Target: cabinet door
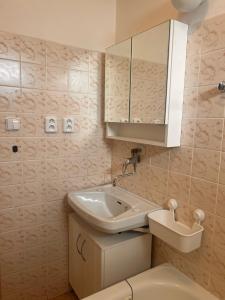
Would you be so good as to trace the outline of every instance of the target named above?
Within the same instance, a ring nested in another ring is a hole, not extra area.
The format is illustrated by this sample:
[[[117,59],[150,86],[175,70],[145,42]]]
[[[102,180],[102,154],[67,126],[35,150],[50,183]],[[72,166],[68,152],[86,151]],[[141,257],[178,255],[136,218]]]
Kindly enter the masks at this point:
[[[132,59],[131,82],[130,118],[130,122],[135,123],[141,123],[164,124],[165,122],[166,105],[167,85],[167,75],[169,51],[170,27],[170,23],[169,21],[137,35],[132,38]]]
[[[125,123],[129,121],[129,108],[130,86],[130,74],[131,52],[131,39],[129,39],[111,47],[106,50],[106,56],[105,79],[105,122],[120,122]]]
[[[102,252],[101,250],[95,242],[86,234],[83,237],[81,249],[81,254],[83,262],[83,274],[84,288],[82,292],[82,297],[86,297],[99,291],[102,289]]]
[[[69,280],[72,287],[80,299],[88,296],[100,290],[102,286],[101,271],[101,250],[95,243],[81,227],[74,219],[73,217],[70,217],[69,228]]]
[[[80,254],[81,244],[82,240],[82,230],[78,224],[70,217],[69,222],[69,280],[72,287],[78,296],[81,297],[83,293],[84,285],[83,279],[84,275],[83,276],[84,271],[82,258]]]

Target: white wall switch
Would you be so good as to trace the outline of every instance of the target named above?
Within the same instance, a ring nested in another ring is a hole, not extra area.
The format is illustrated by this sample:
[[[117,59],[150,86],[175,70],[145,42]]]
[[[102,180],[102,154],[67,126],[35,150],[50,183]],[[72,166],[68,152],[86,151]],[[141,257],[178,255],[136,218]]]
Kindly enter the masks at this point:
[[[75,123],[74,125],[75,122],[74,117],[70,116],[63,118],[63,132],[68,133],[73,133],[74,131],[74,127]]]
[[[15,131],[20,129],[21,122],[19,118],[16,118],[10,117],[5,119],[6,123],[5,121],[6,126],[6,130],[11,131]]]
[[[58,131],[57,121],[57,117],[53,116],[47,116],[45,119],[45,132],[50,133],[54,133]]]

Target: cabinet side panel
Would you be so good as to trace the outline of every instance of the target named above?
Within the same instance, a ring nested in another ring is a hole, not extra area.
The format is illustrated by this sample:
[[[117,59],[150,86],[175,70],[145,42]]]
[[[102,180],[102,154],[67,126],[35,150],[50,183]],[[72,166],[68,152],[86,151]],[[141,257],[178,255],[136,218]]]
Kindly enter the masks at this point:
[[[148,269],[151,267],[151,242],[152,236],[149,234],[145,234],[141,236],[122,243],[114,247],[110,248],[105,251],[105,257],[104,288],[109,286],[120,281],[135,275]]]
[[[186,57],[187,39],[188,25],[177,21],[171,21],[171,35],[170,60],[168,74],[168,79],[167,112],[167,116],[166,123],[168,124],[167,131],[167,147],[174,146],[180,146],[181,128],[183,101],[185,74]]]

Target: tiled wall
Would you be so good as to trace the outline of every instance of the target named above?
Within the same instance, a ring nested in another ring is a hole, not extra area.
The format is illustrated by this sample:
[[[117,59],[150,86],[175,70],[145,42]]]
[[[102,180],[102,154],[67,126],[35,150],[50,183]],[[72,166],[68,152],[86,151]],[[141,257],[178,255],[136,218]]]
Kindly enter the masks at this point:
[[[138,167],[138,174],[133,177],[125,178],[120,180],[121,186],[163,205],[171,198],[177,199],[179,204],[177,215],[179,219],[188,224],[193,223],[192,213],[195,208],[201,208],[206,212],[205,229],[202,246],[198,251],[184,255],[174,250],[159,240],[155,239],[153,252],[155,265],[167,261],[171,263],[198,282],[221,299],[225,299],[225,287],[224,283],[225,277],[225,138],[224,121],[225,95],[217,91],[216,87],[219,81],[225,80],[225,15],[221,15],[190,28],[188,47],[187,70],[185,86],[185,95],[183,113],[182,140],[182,147],[170,150],[147,146],[142,146],[144,152],[142,161]],[[113,142],[113,161],[112,166],[113,174],[120,173],[122,160],[130,156],[130,150],[135,144],[120,142]]]
[[[65,204],[66,192],[106,182],[110,176],[111,159],[109,146],[103,140],[102,112],[103,74],[104,56],[100,53],[79,49],[26,37],[0,32],[0,39],[0,250],[1,292],[0,299],[5,300],[19,300],[46,299],[62,293],[68,289],[67,232],[67,208]],[[44,117],[48,115],[56,115],[59,122],[59,132],[55,134],[45,134],[44,129]],[[73,115],[76,121],[75,134],[62,134],[62,116]],[[21,118],[22,128],[17,132],[10,132],[5,130],[5,118],[10,116]],[[12,145],[18,145],[18,153],[12,153]]]

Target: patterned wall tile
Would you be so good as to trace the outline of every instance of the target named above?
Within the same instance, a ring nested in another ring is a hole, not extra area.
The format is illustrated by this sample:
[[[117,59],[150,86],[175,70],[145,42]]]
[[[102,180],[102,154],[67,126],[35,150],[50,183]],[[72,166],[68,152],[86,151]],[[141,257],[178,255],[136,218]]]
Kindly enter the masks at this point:
[[[220,150],[221,148],[222,139],[223,125],[223,119],[199,119],[196,121],[195,142],[195,146],[199,148],[203,148],[215,150]]]
[[[0,59],[0,85],[11,86],[19,86],[20,84],[20,63],[16,61]]]
[[[197,113],[198,117],[203,118],[223,118],[224,116],[225,99],[225,95],[224,94],[219,92],[216,86],[203,86],[199,88],[199,95]]]
[[[13,34],[2,32],[0,32],[0,58],[10,59],[15,60],[19,60],[20,58],[20,51],[19,40],[18,36]]]
[[[190,200],[190,204],[195,207],[201,207],[204,211],[208,212],[215,213],[216,202],[217,188],[217,184],[202,180],[196,178],[192,178],[191,183]]]
[[[211,151],[203,149],[195,149],[193,159],[193,161],[192,176],[205,179],[214,182],[218,182],[218,178],[220,159],[220,152],[215,151]]]
[[[16,35],[0,32],[0,239],[1,295],[3,300],[15,299],[22,300],[35,299],[44,300],[63,293],[69,289],[68,282],[68,267],[66,262],[68,258],[68,239],[67,206],[64,198],[68,192],[99,184],[103,184],[109,179],[111,171],[110,148],[103,138],[102,108],[103,80],[104,56],[100,53],[44,41],[30,37]],[[44,129],[45,116],[53,114],[57,116],[59,131],[55,134],[47,134]],[[62,129],[62,118],[71,115],[75,118],[75,134],[63,134]],[[17,117],[21,119],[21,129],[17,132],[5,131],[5,117]],[[100,158],[105,157],[101,165],[91,163],[95,159],[88,159],[87,153],[96,155]],[[12,145],[17,145],[19,152],[12,153]],[[89,91],[89,78],[91,78],[91,87]]]
[[[214,294],[221,300],[225,300],[224,279],[225,274],[224,257],[225,245],[224,241],[225,213],[224,207],[225,203],[225,152],[225,144],[224,115],[225,94],[219,92],[216,85],[225,78],[224,33],[225,16],[223,14],[190,26],[189,30],[183,112],[181,147],[167,151],[157,147],[147,147],[147,156],[144,160],[142,166],[138,166],[138,174],[137,178],[120,179],[120,186],[138,194],[165,207],[168,200],[173,197],[178,201],[179,205],[176,215],[179,221],[183,222],[188,226],[192,226],[193,222],[192,214],[194,209],[199,208],[204,209],[206,216],[202,245],[197,251],[184,255],[163,243],[158,239],[153,239],[153,264],[157,265],[165,262],[169,262]],[[135,146],[130,143],[114,141],[112,147],[112,177],[121,172],[121,166],[125,158],[129,156],[130,149]],[[149,169],[149,160],[154,169],[160,169],[160,172],[142,172]],[[142,87],[144,78],[139,82]]]
[[[27,63],[22,63],[21,68],[21,81],[22,87],[29,88],[31,88],[44,89],[46,85],[46,78],[45,71],[45,67],[42,65]]]

